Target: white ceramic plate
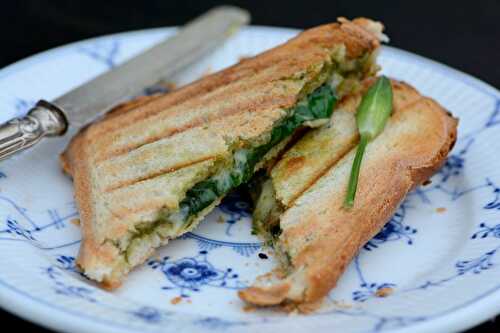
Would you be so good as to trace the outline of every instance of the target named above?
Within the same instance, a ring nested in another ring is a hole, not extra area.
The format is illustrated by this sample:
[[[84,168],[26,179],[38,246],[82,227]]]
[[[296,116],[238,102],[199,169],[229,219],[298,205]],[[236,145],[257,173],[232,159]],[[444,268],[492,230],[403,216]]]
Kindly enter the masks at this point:
[[[470,327],[500,312],[500,150],[500,92],[471,77],[421,57],[386,46],[379,59],[385,73],[413,84],[423,93],[434,98],[460,118],[459,139],[445,167],[432,178],[432,183],[413,192],[382,231],[362,249],[320,311],[308,316],[290,316],[271,311],[244,312],[235,290],[249,284],[258,275],[273,267],[273,259],[260,259],[258,253],[265,252],[258,239],[250,235],[250,213],[245,198],[231,196],[194,232],[162,249],[157,257],[133,272],[123,287],[112,294],[101,290],[81,276],[74,267],[80,236],[78,227],[70,221],[78,216],[73,202],[71,181],[61,174],[56,155],[65,145],[68,138],[54,139],[51,143],[0,164],[0,303],[3,308],[25,318],[56,330],[74,332],[182,332],[225,330],[229,332],[303,332],[308,330],[338,332],[448,332]],[[37,55],[0,71],[0,121],[22,114],[39,98],[52,98],[106,70],[171,33],[174,29],[158,29],[109,36],[76,43]],[[208,70],[217,70],[236,62],[239,57],[258,53],[292,37],[298,31],[276,28],[251,27],[232,38],[227,44],[178,80],[186,82]]]

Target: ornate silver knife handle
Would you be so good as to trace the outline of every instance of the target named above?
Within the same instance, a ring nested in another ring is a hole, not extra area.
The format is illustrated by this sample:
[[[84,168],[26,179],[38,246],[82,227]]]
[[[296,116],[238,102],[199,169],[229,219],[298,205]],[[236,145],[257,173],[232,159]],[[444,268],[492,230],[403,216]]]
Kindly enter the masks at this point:
[[[43,137],[58,136],[63,135],[66,131],[68,127],[68,123],[64,114],[58,107],[44,100],[40,100],[27,114],[24,118],[15,118],[0,126],[0,160],[5,158],[19,151],[29,147],[40,141]]]

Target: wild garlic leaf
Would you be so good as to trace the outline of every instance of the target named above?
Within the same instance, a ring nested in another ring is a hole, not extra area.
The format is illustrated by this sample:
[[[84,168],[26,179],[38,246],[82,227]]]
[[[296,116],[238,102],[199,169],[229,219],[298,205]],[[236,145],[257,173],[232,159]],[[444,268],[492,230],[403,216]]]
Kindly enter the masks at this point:
[[[384,76],[380,76],[377,80],[368,90],[364,95],[357,110],[356,117],[356,122],[360,135],[360,139],[351,171],[347,192],[344,203],[345,207],[349,208],[353,206],[358,183],[359,174],[362,161],[367,144],[382,132],[392,112],[393,102],[393,95],[390,80]]]

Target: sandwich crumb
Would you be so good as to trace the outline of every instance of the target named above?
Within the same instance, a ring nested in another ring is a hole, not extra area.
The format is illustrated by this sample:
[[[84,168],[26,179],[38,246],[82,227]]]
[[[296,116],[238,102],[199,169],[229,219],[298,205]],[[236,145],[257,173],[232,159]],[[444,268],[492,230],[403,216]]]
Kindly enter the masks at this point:
[[[225,223],[225,220],[223,216],[221,215],[219,215],[216,221],[216,222],[221,224]]]
[[[80,226],[80,219],[76,218],[75,219],[71,219],[70,221],[73,225],[78,226]]]
[[[334,306],[338,308],[344,309],[348,309],[352,308],[352,305],[345,302],[346,301],[340,300],[341,301],[335,300],[333,300],[331,301]]]
[[[247,304],[243,307],[243,311],[248,313],[249,312],[253,312],[257,310],[257,306],[251,304]]]
[[[173,298],[170,300],[170,302],[172,305],[176,305],[180,303],[182,301],[182,297],[178,296]]]
[[[375,294],[378,297],[386,297],[393,293],[394,290],[392,288],[388,287],[384,287],[376,291]]]
[[[436,212],[439,213],[443,213],[447,211],[448,210],[444,207],[438,207],[437,209],[436,207]]]
[[[433,182],[429,179],[425,181],[421,184],[424,186],[425,186],[429,185]]]

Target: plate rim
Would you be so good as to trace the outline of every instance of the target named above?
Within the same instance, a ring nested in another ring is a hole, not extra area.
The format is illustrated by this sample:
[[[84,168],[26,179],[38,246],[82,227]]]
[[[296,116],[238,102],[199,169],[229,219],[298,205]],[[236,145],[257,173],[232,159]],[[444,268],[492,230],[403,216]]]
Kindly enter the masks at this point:
[[[69,310],[31,295],[25,291],[19,289],[0,279],[0,307],[4,310],[31,322],[57,331],[80,332],[94,332],[104,329],[109,332],[136,332],[125,324],[120,325],[115,321],[109,321],[93,317],[77,311]],[[500,313],[496,308],[500,308],[500,284],[469,301],[437,314],[429,316],[428,320],[390,331],[407,332],[440,332],[466,329],[476,325]],[[79,45],[111,38],[130,37],[158,33],[172,33],[179,27],[160,27],[155,28],[135,30],[99,36],[85,39],[66,44],[37,53],[15,62],[0,69],[0,79],[16,73],[30,66],[56,54],[60,55],[73,49]],[[441,73],[452,74],[453,78],[490,96],[500,103],[500,90],[488,83],[471,75],[434,60],[406,50],[384,45],[382,50],[434,68]],[[302,30],[293,28],[253,25],[243,28],[245,30],[278,31],[289,33],[297,33]],[[50,316],[51,321],[46,321],[47,313],[53,312],[64,313],[64,316]],[[21,295],[25,298],[21,299],[15,295]]]

